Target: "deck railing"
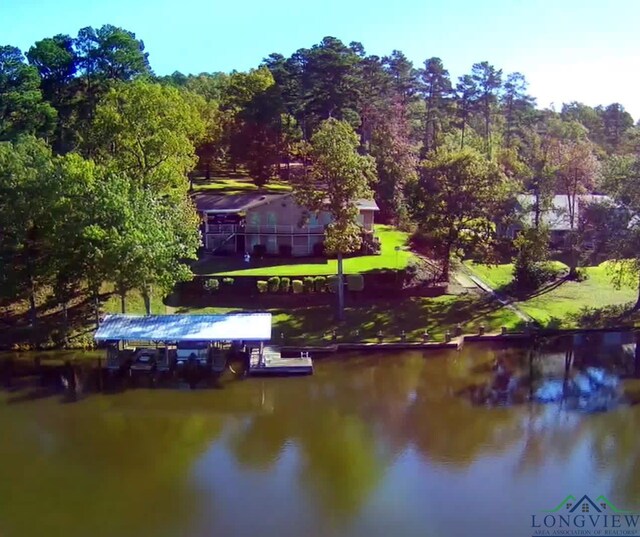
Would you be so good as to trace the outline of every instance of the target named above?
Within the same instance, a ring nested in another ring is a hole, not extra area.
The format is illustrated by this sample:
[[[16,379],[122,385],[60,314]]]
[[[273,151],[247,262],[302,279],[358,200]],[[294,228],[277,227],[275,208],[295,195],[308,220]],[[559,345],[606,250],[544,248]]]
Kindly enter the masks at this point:
[[[245,234],[281,234],[296,235],[319,234],[324,233],[325,225],[309,225],[304,227],[300,227],[296,225],[258,225],[248,224],[244,226],[229,224],[206,224],[206,233],[211,234],[230,234],[234,233]]]

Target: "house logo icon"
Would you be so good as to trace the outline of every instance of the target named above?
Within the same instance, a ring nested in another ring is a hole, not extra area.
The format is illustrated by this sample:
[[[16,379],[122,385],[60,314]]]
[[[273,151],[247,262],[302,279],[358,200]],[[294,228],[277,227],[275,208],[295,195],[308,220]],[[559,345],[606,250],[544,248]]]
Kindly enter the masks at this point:
[[[538,514],[532,515],[531,522],[532,537],[542,535],[625,535],[629,537],[640,537],[640,512],[620,509],[604,495],[600,495],[594,498],[588,495],[577,496],[569,494],[552,509],[543,511]]]

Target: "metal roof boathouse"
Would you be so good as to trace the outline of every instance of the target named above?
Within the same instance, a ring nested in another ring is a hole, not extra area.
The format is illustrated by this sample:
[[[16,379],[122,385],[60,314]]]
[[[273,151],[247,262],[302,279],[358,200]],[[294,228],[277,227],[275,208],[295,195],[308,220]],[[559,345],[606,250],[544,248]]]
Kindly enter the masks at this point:
[[[160,315],[144,316],[122,315],[107,315],[99,327],[94,337],[97,342],[137,341],[188,342],[253,341],[269,341],[271,337],[271,313],[241,313],[224,315]]]
[[[221,372],[225,369],[228,350],[245,353],[249,375],[286,374],[309,374],[313,371],[312,361],[307,353],[296,358],[283,358],[278,348],[264,346],[271,338],[273,316],[269,313],[238,313],[222,315],[195,315],[183,314],[142,316],[117,314],[105,316],[94,336],[96,342],[107,345],[107,369],[112,371],[127,368],[132,372],[172,371],[189,363],[197,364],[207,370]]]

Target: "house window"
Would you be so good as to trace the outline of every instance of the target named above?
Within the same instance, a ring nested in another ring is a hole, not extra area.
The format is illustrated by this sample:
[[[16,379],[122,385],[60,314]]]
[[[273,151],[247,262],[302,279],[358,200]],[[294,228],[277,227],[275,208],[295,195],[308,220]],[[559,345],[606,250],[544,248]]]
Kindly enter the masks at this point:
[[[316,213],[311,213],[310,215],[309,222],[309,226],[315,226],[319,225],[319,221],[318,214]]]
[[[589,504],[585,503],[583,503],[582,506],[582,512],[584,513],[588,513],[589,511]]]
[[[267,213],[267,222],[266,220],[267,225],[271,226],[275,226],[277,223],[277,216],[275,212],[271,211]]]
[[[271,235],[267,237],[267,252],[273,254],[277,254],[278,252],[278,237],[275,235]]]
[[[258,226],[260,225],[260,213],[256,212],[250,212],[248,216],[248,221],[249,225]]]

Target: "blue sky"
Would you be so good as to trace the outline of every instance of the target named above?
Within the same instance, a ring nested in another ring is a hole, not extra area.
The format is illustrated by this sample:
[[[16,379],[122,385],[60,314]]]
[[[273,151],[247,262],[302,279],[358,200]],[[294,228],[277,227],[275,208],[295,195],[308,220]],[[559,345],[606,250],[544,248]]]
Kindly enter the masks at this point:
[[[637,121],[640,117],[640,0],[449,0],[297,0],[225,0],[0,0],[0,44],[11,44],[26,50],[35,40],[59,33],[76,34],[79,28],[110,23],[135,32],[144,41],[155,73],[244,70],[255,66],[271,52],[289,53],[318,42],[328,34],[346,41],[361,41],[369,53],[384,55],[395,49],[401,50],[418,65],[430,56],[440,56],[455,79],[468,71],[474,62],[486,60],[507,72],[521,71],[530,82],[530,91],[542,106],[576,100],[592,105],[621,102]]]

